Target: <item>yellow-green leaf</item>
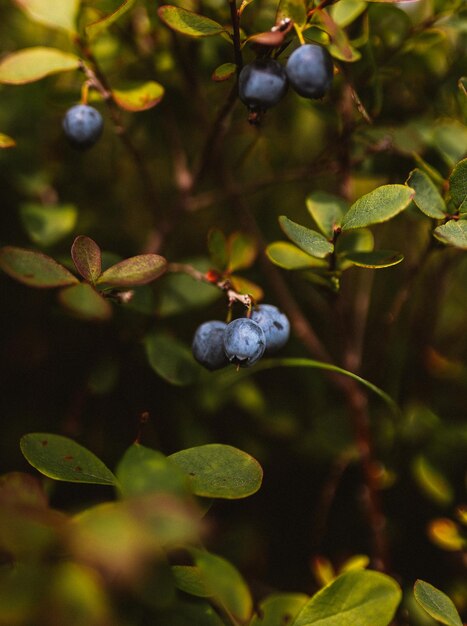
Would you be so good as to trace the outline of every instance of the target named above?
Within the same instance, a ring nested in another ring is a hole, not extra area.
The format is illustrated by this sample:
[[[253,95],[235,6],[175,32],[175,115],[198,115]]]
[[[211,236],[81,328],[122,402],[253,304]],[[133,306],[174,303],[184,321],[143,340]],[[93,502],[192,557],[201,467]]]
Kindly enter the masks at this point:
[[[278,241],[269,245],[266,250],[266,254],[271,261],[280,267],[290,270],[294,270],[318,267],[327,267],[326,262],[308,254],[290,242]]]
[[[343,216],[347,210],[348,206],[345,200],[328,192],[317,191],[308,195],[306,199],[306,206],[311,216],[319,229],[326,237],[331,238],[336,228],[340,227]]]
[[[24,226],[29,236],[33,242],[41,246],[51,246],[58,242],[72,231],[75,227],[78,213],[75,205],[56,205],[46,206],[39,204],[28,203],[20,206],[20,215]]]
[[[447,223],[437,227],[433,232],[434,235],[438,240],[447,245],[451,245],[458,248],[467,249],[467,220],[464,219],[458,220],[451,219]]]
[[[417,168],[411,172],[406,184],[415,190],[414,202],[419,209],[427,216],[437,219],[444,219],[446,211],[446,206],[444,201],[436,186],[426,173]]]
[[[106,30],[117,20],[123,15],[130,9],[131,9],[135,2],[135,0],[125,0],[115,11],[90,24],[87,25],[85,30],[88,37],[91,38],[97,36]]]
[[[135,112],[147,110],[158,104],[161,100],[164,94],[164,87],[155,81],[149,81],[142,83],[135,83],[125,88],[117,89],[112,90],[113,95],[116,102],[122,109]]]
[[[404,259],[404,255],[400,252],[388,250],[377,250],[365,252],[355,251],[346,253],[343,257],[344,263],[349,262],[355,266],[365,268],[373,268],[373,269],[390,267],[399,264]]]
[[[37,22],[53,28],[60,28],[72,33],[76,32],[76,19],[81,0],[15,0],[15,3],[32,19]]]
[[[413,189],[404,185],[396,184],[391,185],[384,185],[379,187],[358,199],[350,208],[342,220],[342,229],[347,230],[364,227],[370,225],[384,222],[394,217],[408,207],[415,194]]]
[[[170,28],[185,35],[193,37],[204,37],[216,35],[225,32],[224,27],[216,21],[204,16],[182,8],[171,5],[163,5],[158,10],[158,14],[161,20]]]
[[[308,595],[297,593],[283,593],[279,594],[274,594],[268,597],[259,604],[259,614],[252,619],[250,626],[284,626],[291,622],[309,599]]]
[[[98,283],[118,287],[144,285],[156,279],[165,271],[167,263],[166,259],[159,255],[155,254],[145,254],[126,259],[112,266],[103,272],[97,281]]]
[[[449,626],[462,626],[462,622],[458,612],[452,600],[445,594],[430,584],[421,580],[417,580],[414,587],[414,594],[415,598],[420,605],[429,615],[442,624]]]
[[[229,237],[227,243],[228,259],[227,271],[232,272],[249,268],[253,263],[258,253],[256,241],[251,236],[241,232],[234,232]]]
[[[329,241],[322,234],[298,224],[294,222],[285,216],[279,216],[279,223],[282,230],[289,238],[294,243],[305,252],[317,258],[323,258],[334,251],[334,245]]]
[[[222,82],[229,79],[235,74],[236,70],[236,65],[233,63],[224,63],[216,68],[213,73],[211,77],[213,81],[218,82]]]
[[[81,60],[76,55],[62,51],[58,49],[38,46],[24,49],[6,56],[0,62],[0,83],[11,84],[23,84],[36,81],[46,76],[56,73],[78,69]]]
[[[112,308],[108,300],[104,299],[90,284],[84,282],[66,288],[61,290],[59,294],[59,300],[63,306],[80,319],[91,321],[106,321],[112,316]]]
[[[305,0],[280,0],[276,15],[276,23],[284,19],[289,18],[300,27],[305,26],[307,14]]]
[[[460,207],[466,203],[467,195],[467,159],[464,159],[457,164],[454,168],[449,179],[451,196],[453,201],[457,207]]]
[[[46,288],[50,288],[71,285],[78,283],[78,279],[74,276],[63,266],[50,257],[41,253],[21,248],[9,246],[0,249],[0,268],[13,278],[31,287]]]

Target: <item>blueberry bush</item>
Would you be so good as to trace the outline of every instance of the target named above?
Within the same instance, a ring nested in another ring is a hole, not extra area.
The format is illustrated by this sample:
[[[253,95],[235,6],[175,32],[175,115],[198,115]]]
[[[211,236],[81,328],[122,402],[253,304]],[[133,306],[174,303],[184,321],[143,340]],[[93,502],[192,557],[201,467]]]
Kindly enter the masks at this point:
[[[0,491],[0,626],[462,626],[467,618],[467,502],[466,498],[467,300],[467,8],[463,0],[176,0],[0,0],[0,237],[2,428]]]

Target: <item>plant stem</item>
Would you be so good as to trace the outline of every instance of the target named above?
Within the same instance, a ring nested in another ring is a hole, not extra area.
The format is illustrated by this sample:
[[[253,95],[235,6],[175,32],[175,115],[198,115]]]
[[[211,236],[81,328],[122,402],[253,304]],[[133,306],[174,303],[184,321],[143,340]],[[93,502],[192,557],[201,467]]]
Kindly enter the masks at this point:
[[[243,66],[243,60],[241,47],[240,30],[240,15],[237,9],[236,4],[236,0],[229,0],[230,13],[231,17],[231,21],[233,32],[233,39],[234,53],[235,63],[237,67],[237,75],[239,74]]]

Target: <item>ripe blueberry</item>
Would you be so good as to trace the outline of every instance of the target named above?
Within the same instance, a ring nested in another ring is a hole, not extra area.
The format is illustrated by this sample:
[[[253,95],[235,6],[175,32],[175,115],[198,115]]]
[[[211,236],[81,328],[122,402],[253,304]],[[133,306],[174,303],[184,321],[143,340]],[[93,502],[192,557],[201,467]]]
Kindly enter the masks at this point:
[[[284,346],[288,340],[290,332],[290,324],[288,318],[276,306],[268,304],[263,304],[255,308],[251,315],[251,319],[257,323],[264,331],[266,339],[266,352],[275,352]]]
[[[215,320],[211,320],[200,325],[197,329],[194,336],[192,344],[192,352],[195,359],[206,368],[212,371],[226,366],[229,362],[224,352],[223,339],[224,334],[227,324],[221,321]]]
[[[239,96],[243,103],[247,105],[251,110],[258,111],[265,110],[277,104],[285,94],[288,86],[286,73],[284,67],[276,61],[267,57],[266,59],[258,59],[244,66],[239,75]]]
[[[63,120],[63,128],[66,136],[73,147],[84,150],[93,146],[97,141],[102,133],[103,125],[103,119],[100,113],[93,107],[81,104],[71,107],[67,112]]]
[[[316,44],[305,44],[296,49],[290,56],[286,65],[286,72],[289,82],[297,93],[304,97],[308,98],[317,99],[323,97],[326,91],[330,87],[333,76],[333,64],[332,59],[328,51],[324,48]]]
[[[266,340],[264,332],[258,324],[249,318],[238,318],[228,324],[224,334],[224,348],[225,354],[230,362],[241,367],[249,367],[258,361],[264,353],[266,344]]]

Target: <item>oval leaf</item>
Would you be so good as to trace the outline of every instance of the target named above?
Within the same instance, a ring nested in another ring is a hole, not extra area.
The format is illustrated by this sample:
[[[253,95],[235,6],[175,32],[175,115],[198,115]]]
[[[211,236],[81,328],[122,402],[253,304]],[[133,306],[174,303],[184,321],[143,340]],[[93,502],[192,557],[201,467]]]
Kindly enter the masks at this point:
[[[457,164],[454,168],[449,179],[451,196],[452,200],[458,209],[463,205],[467,205],[467,158]],[[462,210],[467,210],[467,206],[466,207]]]
[[[279,223],[283,231],[300,249],[313,256],[319,258],[323,258],[334,251],[334,245],[325,238],[322,234],[298,224],[289,219],[285,216],[279,216]]]
[[[430,584],[422,580],[417,580],[414,587],[414,594],[415,598],[420,605],[429,615],[442,624],[449,626],[462,626],[462,622],[455,606],[451,599],[445,594]]]
[[[412,465],[412,471],[417,482],[425,494],[433,501],[438,504],[446,506],[452,504],[454,497],[453,489],[443,474],[436,467],[435,468],[425,456],[419,454],[415,459]]]
[[[16,146],[16,141],[12,138],[4,134],[0,133],[0,149],[6,149],[11,148]]]
[[[232,63],[224,63],[216,68],[213,73],[211,77],[213,81],[218,82],[222,82],[231,78],[235,74],[236,70],[236,65]]]
[[[306,200],[306,205],[310,214],[320,231],[328,238],[332,238],[336,228],[340,227],[343,216],[348,208],[347,203],[343,199],[328,193],[319,191],[309,194]]]
[[[0,268],[13,278],[29,286],[41,288],[50,288],[70,285],[78,283],[78,279],[74,276],[64,267],[48,256],[41,253],[21,248],[9,246],[0,249]]]
[[[437,219],[444,219],[446,212],[446,205],[436,186],[425,172],[417,168],[411,172],[406,184],[415,190],[414,202],[419,209],[427,216]]]
[[[227,272],[233,272],[242,269],[247,269],[252,265],[258,253],[256,241],[253,237],[241,232],[236,232],[229,236],[227,244],[228,246],[228,260]]]
[[[202,370],[193,357],[190,350],[183,344],[167,335],[160,333],[155,333],[146,337],[144,342],[149,364],[156,373],[167,381],[173,384],[182,386],[191,384],[197,380]]]
[[[101,265],[102,261],[100,248],[96,242],[87,236],[77,236],[72,244],[71,253],[73,261],[78,272],[87,280],[92,283],[95,283],[101,274]]]
[[[392,619],[401,598],[401,590],[395,580],[378,572],[366,570],[356,570],[342,574],[312,597],[299,614],[291,626],[310,626],[318,622],[320,626],[343,626],[347,624],[358,624],[358,626],[388,626]]]
[[[8,55],[0,61],[0,83],[13,84],[23,84],[36,81],[46,76],[64,71],[75,70],[80,66],[81,61],[76,55],[53,48],[41,47],[31,47]]]
[[[85,30],[88,37],[91,38],[97,36],[106,30],[117,20],[123,15],[130,9],[131,9],[135,2],[135,0],[125,0],[115,11],[109,14],[95,22],[86,26]]]
[[[155,81],[150,81],[142,83],[136,83],[131,86],[124,89],[113,89],[112,92],[116,103],[123,109],[128,111],[137,112],[147,110],[158,104],[161,100],[164,94],[164,87]]]
[[[415,191],[411,188],[404,185],[395,184],[393,185],[384,185],[363,196],[354,203],[344,217],[342,223],[342,229],[345,230],[364,227],[373,224],[384,222],[392,218],[407,208],[415,195]]]
[[[16,4],[32,19],[37,22],[53,28],[60,28],[72,33],[76,32],[76,18],[81,0],[15,0]]]
[[[285,593],[281,594],[275,594],[270,596],[259,604],[259,613],[262,617],[256,616],[252,619],[250,626],[284,626],[291,623],[309,599],[308,595],[297,593]]]
[[[126,259],[112,266],[102,273],[97,282],[100,284],[104,284],[112,286],[132,286],[143,285],[153,281],[157,278],[165,271],[167,263],[166,259],[159,255],[155,254],[140,255]]]
[[[437,227],[433,232],[434,235],[438,240],[447,245],[451,245],[458,248],[467,249],[467,220],[449,220],[447,223]]]
[[[23,225],[29,236],[33,242],[41,246],[51,246],[57,243],[72,231],[76,224],[78,213],[76,207],[72,205],[58,205],[46,206],[39,204],[25,204],[20,207],[20,214]]]
[[[175,584],[177,588],[184,592],[197,597],[209,597],[211,593],[204,583],[200,569],[194,566],[190,566],[176,565],[171,568],[173,576],[175,580]]]
[[[325,261],[309,255],[293,244],[288,242],[278,241],[269,245],[266,249],[266,253],[269,259],[278,266],[289,270],[293,270],[317,267],[326,267],[327,265]]]
[[[345,255],[344,259],[355,266],[365,268],[372,268],[374,269],[390,267],[399,264],[404,259],[404,255],[399,252],[388,250],[375,250],[377,251],[365,252],[350,252]]]
[[[276,18],[276,23],[284,19],[289,18],[300,27],[304,26],[306,22],[307,14],[305,2],[304,0],[280,0],[277,11]]]
[[[183,34],[193,37],[204,37],[216,35],[225,31],[222,25],[207,17],[195,13],[182,8],[170,5],[163,5],[158,10],[158,15],[165,24],[172,29]]]
[[[263,472],[261,466],[252,456],[234,447],[221,444],[208,444],[183,450],[171,455],[169,459],[177,464],[189,477],[193,493],[199,496],[215,498],[237,499],[249,496],[256,492],[261,487]]]
[[[31,433],[22,437],[20,441],[21,451],[28,462],[41,473],[53,479],[70,482],[89,483],[108,485],[116,485],[116,478],[100,459],[87,449],[67,437],[46,433]]]
[[[112,316],[112,308],[109,302],[102,297],[89,283],[80,283],[79,284],[68,287],[60,291],[59,296],[59,300],[63,306],[80,319],[91,321],[106,321]]]

